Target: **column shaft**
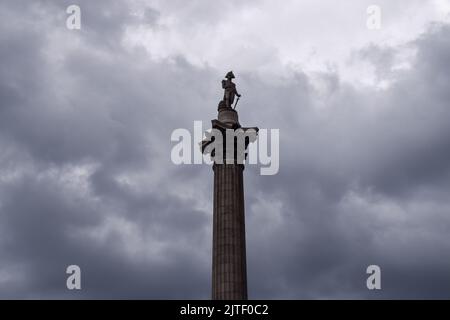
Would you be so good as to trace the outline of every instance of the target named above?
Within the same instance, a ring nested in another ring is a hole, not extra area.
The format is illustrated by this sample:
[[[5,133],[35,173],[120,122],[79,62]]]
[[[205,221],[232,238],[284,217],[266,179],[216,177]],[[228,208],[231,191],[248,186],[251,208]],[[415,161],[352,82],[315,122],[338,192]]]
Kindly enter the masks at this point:
[[[218,300],[247,300],[246,248],[245,237],[245,218],[244,205],[243,174],[244,166],[237,164],[214,164],[214,193],[213,226],[212,298]]]

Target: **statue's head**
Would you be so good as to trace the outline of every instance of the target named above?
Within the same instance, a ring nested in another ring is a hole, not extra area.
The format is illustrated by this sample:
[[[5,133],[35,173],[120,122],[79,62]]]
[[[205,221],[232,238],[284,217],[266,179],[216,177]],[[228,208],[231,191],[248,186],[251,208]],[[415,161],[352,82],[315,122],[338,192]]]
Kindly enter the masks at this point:
[[[235,77],[232,71],[231,71],[227,73],[225,77],[225,78],[230,79],[234,79]]]

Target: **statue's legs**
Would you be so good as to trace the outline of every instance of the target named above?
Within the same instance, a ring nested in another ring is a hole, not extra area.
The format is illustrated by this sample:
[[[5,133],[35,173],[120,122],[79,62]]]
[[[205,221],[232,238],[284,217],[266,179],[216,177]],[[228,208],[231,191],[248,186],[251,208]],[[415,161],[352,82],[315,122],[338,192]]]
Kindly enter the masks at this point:
[[[234,94],[230,94],[230,99],[229,97],[230,103],[229,107],[230,106],[231,108],[234,102],[234,98],[235,98]]]
[[[231,108],[234,102],[234,94],[230,93],[227,93],[224,95],[224,99],[226,106]]]

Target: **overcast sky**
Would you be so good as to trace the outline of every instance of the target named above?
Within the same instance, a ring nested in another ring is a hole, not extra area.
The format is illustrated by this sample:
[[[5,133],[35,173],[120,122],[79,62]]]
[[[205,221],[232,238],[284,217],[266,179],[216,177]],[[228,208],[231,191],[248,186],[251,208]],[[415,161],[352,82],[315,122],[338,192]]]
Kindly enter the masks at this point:
[[[280,129],[280,172],[273,176],[259,176],[259,166],[248,166],[244,172],[245,186],[249,297],[254,299],[345,298],[450,298],[450,0],[386,0],[310,1],[216,1],[200,0],[122,1],[2,0],[0,10],[0,298],[149,298],[210,299],[212,203],[212,169],[207,165],[174,165],[170,159],[172,131],[177,128],[193,129],[193,120],[203,120],[206,127],[216,115],[217,105],[223,94],[219,81],[232,69],[242,98],[238,107],[242,125]],[[366,287],[366,266],[374,264],[382,267],[382,291],[369,291]],[[66,290],[67,265],[78,264],[82,271],[82,291]],[[77,3],[81,9],[81,30],[66,29],[66,7]],[[381,30],[369,30],[366,25],[368,5],[377,4],[381,9]]]

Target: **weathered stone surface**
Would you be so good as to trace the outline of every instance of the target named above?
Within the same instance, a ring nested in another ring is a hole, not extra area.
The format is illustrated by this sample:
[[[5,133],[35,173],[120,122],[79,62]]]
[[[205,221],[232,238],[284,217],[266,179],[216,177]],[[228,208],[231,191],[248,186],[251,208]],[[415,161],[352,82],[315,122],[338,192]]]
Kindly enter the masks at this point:
[[[246,249],[245,234],[245,217],[243,183],[243,174],[244,166],[236,164],[216,164],[213,166],[214,174],[214,198],[213,221],[213,260],[212,299],[226,300],[230,299],[241,300],[247,299]]]
[[[220,108],[218,114],[218,119],[219,121],[228,125],[239,125],[238,116],[238,112],[231,108]]]

